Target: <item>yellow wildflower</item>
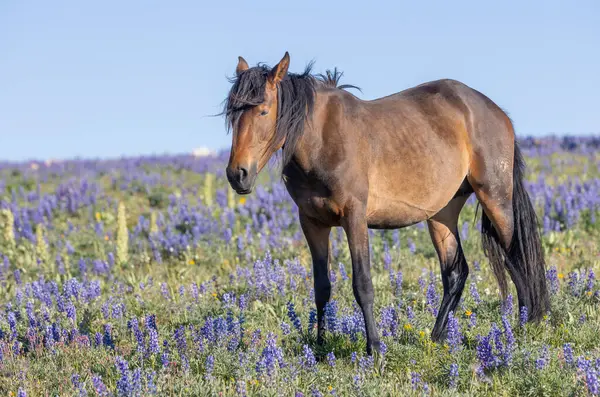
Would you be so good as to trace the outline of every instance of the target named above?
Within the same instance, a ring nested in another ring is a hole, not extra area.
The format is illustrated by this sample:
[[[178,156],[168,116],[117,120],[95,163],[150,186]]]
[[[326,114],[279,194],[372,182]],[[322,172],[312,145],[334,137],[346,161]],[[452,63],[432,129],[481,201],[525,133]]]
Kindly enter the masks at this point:
[[[194,265],[195,263],[196,262],[192,259],[189,260],[189,265]]]
[[[558,276],[559,279],[563,279],[564,278],[564,274],[563,273],[559,273]]]
[[[404,326],[405,331],[406,330],[410,330],[412,329],[412,325],[410,323],[406,323]]]
[[[328,391],[334,390],[333,389],[333,388],[330,384],[328,387]]]
[[[105,235],[104,239],[106,240],[104,241],[109,241],[109,236],[107,235]]]
[[[101,216],[100,212],[96,212],[95,215],[95,219],[96,217],[97,222],[100,222],[101,218]]]
[[[239,204],[241,205],[245,204],[246,201],[246,197],[241,197],[239,200]]]
[[[465,313],[466,316],[469,317],[472,315],[472,311],[470,310],[466,310]]]

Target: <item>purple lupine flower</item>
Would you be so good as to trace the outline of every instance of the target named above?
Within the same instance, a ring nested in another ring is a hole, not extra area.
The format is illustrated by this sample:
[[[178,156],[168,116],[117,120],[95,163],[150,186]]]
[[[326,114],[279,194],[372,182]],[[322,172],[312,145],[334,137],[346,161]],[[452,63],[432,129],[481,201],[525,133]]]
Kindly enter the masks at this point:
[[[400,296],[402,292],[402,287],[403,275],[402,271],[398,271],[396,275],[395,290],[395,292],[396,296]]]
[[[476,349],[477,357],[480,362],[482,369],[483,370],[495,367],[497,360],[493,352],[493,349],[491,341],[492,337],[491,331],[489,335],[483,336],[479,336],[479,341]]]
[[[574,362],[573,357],[573,353],[572,344],[570,343],[565,343],[563,346],[563,350],[565,362],[569,365],[572,365]]]
[[[506,345],[502,353],[503,357],[504,365],[509,366],[512,360],[512,354],[514,347],[516,341],[509,321],[506,316],[502,316],[502,320],[506,342]]]
[[[291,329],[290,325],[285,322],[286,321],[282,321],[280,324],[280,327],[284,336],[286,336],[290,334],[291,333]]]
[[[462,343],[462,335],[460,331],[460,327],[458,322],[458,318],[454,317],[452,310],[448,317],[448,324],[447,326],[448,332],[447,336],[448,344],[450,348],[450,352],[453,353],[459,350]]]
[[[170,300],[171,298],[170,294],[168,290],[167,284],[163,282],[160,287],[161,288],[161,292],[163,296],[166,300]]]
[[[595,283],[595,274],[593,270],[593,269],[590,268],[588,274],[588,278],[586,286],[586,291],[592,291],[593,288]]]
[[[151,371],[153,372],[148,372],[146,375],[146,387],[147,389],[150,394],[156,394],[157,392],[157,388],[154,382],[154,379],[156,375],[156,371]]]
[[[414,371],[410,373],[411,379],[412,389],[416,391],[421,384],[421,377],[420,373]]]
[[[301,322],[295,310],[295,308],[294,304],[290,301],[287,302],[288,313],[287,311],[288,316],[294,327],[298,332],[298,333],[302,333],[302,329]]]
[[[435,285],[435,279],[432,273],[426,294],[428,310],[435,316],[439,315],[438,314],[438,307],[437,309],[439,297],[436,290]]]
[[[528,320],[528,310],[526,306],[522,306],[520,310],[520,326],[523,327],[524,327]]]
[[[333,368],[334,367],[335,367],[336,362],[336,358],[333,352],[329,352],[327,355],[327,361],[329,366]]]
[[[409,250],[411,254],[415,254],[416,250],[416,246],[414,242],[409,237],[408,242],[408,244]]]
[[[392,260],[391,253],[390,255],[389,248],[387,242],[384,241],[384,268],[385,270],[389,270],[391,268]]]
[[[72,301],[69,301],[68,305],[67,303],[66,312],[67,316],[74,326],[75,323],[76,325],[76,309]]]
[[[262,374],[266,371],[267,376],[271,377],[276,369],[276,364],[280,368],[285,365],[283,357],[283,352],[281,348],[277,347],[276,342],[276,337],[274,333],[269,333],[267,337],[266,344],[256,365],[256,370],[258,374]]]
[[[338,269],[341,277],[343,281],[346,281],[348,279],[348,275],[345,269],[345,267],[343,263],[339,262],[338,265]]]
[[[303,368],[310,369],[314,368],[316,365],[316,359],[312,350],[307,344],[303,345],[303,356],[301,359],[301,364]]]
[[[337,302],[334,300],[330,300],[332,301],[327,302],[324,309],[327,328],[330,332],[334,333],[339,330],[337,318]]]
[[[84,384],[80,381],[80,375],[75,373],[76,374],[73,374],[71,378],[73,385],[78,391],[80,396],[87,396],[87,392],[86,392]]]
[[[129,365],[126,360],[121,357],[122,356],[118,356],[114,359],[116,360],[115,364],[120,376],[118,380],[116,385],[117,389],[117,394],[120,396],[128,396],[132,395],[133,390],[133,386],[131,376],[131,372],[129,369]]]
[[[556,266],[553,266],[547,271],[546,276],[551,294],[555,294],[558,293],[559,289],[559,283],[558,274]]]
[[[213,355],[209,355],[206,359],[205,366],[205,376],[207,380],[212,379],[212,373],[214,369],[214,357]]]
[[[308,326],[308,330],[311,332],[317,322],[317,314],[315,309],[313,307],[309,313]]]
[[[163,367],[167,368],[170,362],[169,357],[169,347],[167,339],[163,340],[163,347],[161,357],[161,362],[163,366]]]
[[[19,387],[17,395],[17,397],[27,397],[26,391],[23,388]]]
[[[106,324],[104,325],[103,344],[106,346],[110,348],[114,349],[114,342],[112,338],[111,328],[111,324]]]
[[[449,387],[453,389],[456,388],[458,380],[459,374],[459,368],[457,363],[453,363],[450,365],[449,376]]]
[[[413,306],[407,306],[407,318],[409,321],[413,320],[415,316],[414,311],[412,307]]]
[[[502,311],[502,316],[510,317],[512,315],[513,311],[513,298],[512,294],[509,294],[506,299],[502,302],[502,308],[501,313]]]
[[[93,375],[92,377],[92,381],[94,389],[95,390],[97,395],[101,397],[105,397],[109,396],[109,393],[107,388],[103,382],[101,376],[97,375]]]
[[[472,312],[469,318],[469,328],[473,328],[476,327],[477,323],[477,316],[475,312]]]
[[[535,363],[537,371],[538,370],[540,370],[544,369],[547,365],[549,360],[548,355],[548,346],[544,345],[541,352],[539,357],[538,358]]]
[[[585,381],[586,387],[588,391],[591,395],[600,395],[600,383],[598,374],[598,370],[590,366],[586,369],[585,374]]]
[[[182,362],[182,366],[186,372],[189,370],[189,361],[186,354],[187,350],[187,343],[185,333],[185,326],[181,326],[177,328],[174,334],[174,338],[176,342],[177,349]]]
[[[475,282],[471,282],[470,285],[470,293],[476,305],[478,305],[481,303],[481,299],[477,289],[476,283]]]

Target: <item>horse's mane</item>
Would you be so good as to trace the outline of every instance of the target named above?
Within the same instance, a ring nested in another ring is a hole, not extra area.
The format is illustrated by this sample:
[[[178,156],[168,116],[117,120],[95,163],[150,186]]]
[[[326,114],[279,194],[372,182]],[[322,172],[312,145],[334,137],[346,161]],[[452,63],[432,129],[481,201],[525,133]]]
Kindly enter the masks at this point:
[[[278,110],[275,134],[270,144],[273,152],[277,143],[284,140],[284,146],[282,152],[282,162],[284,166],[290,161],[297,143],[303,132],[305,122],[312,116],[316,89],[320,86],[337,89],[358,88],[352,85],[339,85],[342,74],[335,67],[334,71],[327,70],[325,75],[321,74],[315,75],[311,74],[313,64],[311,61],[302,74],[287,73],[278,86]],[[227,131],[231,131],[237,124],[243,111],[263,102],[267,79],[271,68],[264,64],[257,65],[228,80],[233,84],[227,97],[221,114],[225,115]]]

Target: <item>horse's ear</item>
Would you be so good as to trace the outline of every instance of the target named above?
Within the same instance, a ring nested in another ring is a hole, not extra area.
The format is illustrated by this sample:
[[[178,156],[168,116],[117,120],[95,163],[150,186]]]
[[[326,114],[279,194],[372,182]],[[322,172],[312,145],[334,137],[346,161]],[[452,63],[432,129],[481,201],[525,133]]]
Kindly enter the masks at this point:
[[[289,53],[286,50],[285,54],[279,63],[274,67],[272,69],[269,75],[269,79],[271,83],[276,84],[280,82],[284,78],[287,73],[290,61]]]
[[[249,69],[248,63],[246,61],[243,57],[239,56],[238,59],[238,64],[236,68],[236,73],[238,76],[244,71],[248,69]]]

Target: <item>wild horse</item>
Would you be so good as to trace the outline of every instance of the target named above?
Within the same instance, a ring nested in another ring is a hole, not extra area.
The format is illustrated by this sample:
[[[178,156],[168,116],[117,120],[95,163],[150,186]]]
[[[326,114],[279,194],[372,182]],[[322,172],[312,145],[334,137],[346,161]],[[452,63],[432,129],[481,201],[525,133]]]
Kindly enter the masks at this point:
[[[444,295],[431,337],[435,342],[445,338],[448,315],[458,305],[468,274],[468,266],[461,247],[457,225],[459,214],[468,197],[474,192],[482,208],[482,242],[504,297],[507,292],[506,269],[516,287],[519,307],[527,307],[530,322],[539,320],[549,308],[544,259],[534,209],[523,183],[524,162],[517,145],[511,119],[485,95],[460,82],[448,79],[429,82],[376,100],[361,100],[338,85],[339,73],[311,76],[310,64],[302,74],[287,73],[290,59],[288,52],[273,69],[261,64],[251,68],[241,56],[223,112],[229,129],[233,130],[231,152],[226,174],[231,187],[240,195],[252,192],[257,175],[275,152],[282,150],[282,176],[288,191],[299,208],[299,221],[312,255],[319,342],[323,340],[324,308],[330,297],[331,286],[328,274],[329,258],[329,237],[332,226],[340,226],[345,230],[351,255],[353,293],[364,317],[368,355],[380,347],[373,313],[374,295],[370,270],[368,229],[398,229],[426,220],[431,238],[439,257]]]

